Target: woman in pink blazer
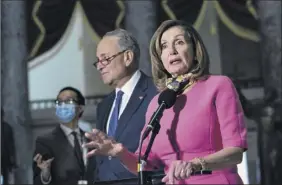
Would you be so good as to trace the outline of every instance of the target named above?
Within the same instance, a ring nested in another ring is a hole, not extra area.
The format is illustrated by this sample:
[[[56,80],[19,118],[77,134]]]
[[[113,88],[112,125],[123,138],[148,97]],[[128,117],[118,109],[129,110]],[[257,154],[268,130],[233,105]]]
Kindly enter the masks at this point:
[[[209,57],[201,38],[195,29],[191,26],[184,22],[176,20],[169,20],[162,23],[155,33],[151,41],[150,48],[153,76],[154,81],[160,92],[167,89],[171,89],[177,92],[177,98],[175,104],[170,108],[165,110],[160,120],[161,128],[159,134],[157,135],[150,154],[148,158],[147,168],[155,167],[162,163],[165,167],[166,176],[161,180],[168,184],[242,184],[242,181],[237,172],[237,165],[241,162],[243,152],[247,149],[246,132],[245,124],[243,119],[244,115],[236,90],[231,80],[227,76],[209,75]],[[92,149],[88,154],[89,156],[96,155],[105,155],[118,157],[125,166],[133,173],[137,173],[137,154],[131,153],[124,147],[110,138],[100,131],[94,129],[92,133],[87,133],[86,136],[93,141],[84,146]],[[148,123],[151,117],[158,106],[158,94],[151,102],[147,110],[146,119]],[[213,174],[201,175],[193,175],[194,171],[211,170]],[[144,142],[140,152],[144,153],[148,145],[149,137]]]

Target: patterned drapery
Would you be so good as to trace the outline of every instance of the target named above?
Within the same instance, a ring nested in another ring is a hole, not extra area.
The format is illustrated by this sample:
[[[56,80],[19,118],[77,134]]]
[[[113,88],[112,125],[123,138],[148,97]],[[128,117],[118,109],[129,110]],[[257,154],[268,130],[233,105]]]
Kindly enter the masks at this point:
[[[28,17],[27,21],[28,27],[28,38],[29,58],[31,59],[42,54],[52,48],[60,39],[66,30],[73,14],[74,9],[78,4],[82,6],[87,19],[90,24],[97,34],[101,36],[106,32],[111,30],[117,27],[123,27],[123,17],[122,13],[123,11],[122,7],[123,3],[122,1],[105,0],[103,1],[83,0],[79,1],[73,0],[32,0],[27,2],[27,7]]]
[[[261,69],[260,41],[259,26],[256,1],[250,0],[229,0],[227,1],[213,1],[213,6],[217,13],[217,18],[218,22],[215,29],[212,24],[210,27],[210,32],[215,32],[214,29],[218,30],[217,32],[219,36],[221,65],[222,67],[222,73],[236,79],[240,87],[255,87],[262,86],[263,84]],[[161,0],[159,6],[159,22],[169,19],[177,19],[184,20],[192,24],[199,31],[204,18],[205,19],[208,1],[202,0]]]
[[[224,75],[228,75],[239,80],[243,86],[261,86],[262,82],[260,49],[260,37],[258,29],[258,16],[255,1],[251,0],[230,0],[228,1],[213,1],[214,7],[217,13],[217,17],[218,21],[217,28],[209,28],[218,30],[221,54],[222,71]],[[28,16],[28,37],[29,59],[39,56],[54,46],[60,39],[64,33],[69,23],[74,10],[77,4],[81,5],[87,20],[95,34],[100,37],[106,32],[114,29],[118,27],[124,28],[124,20],[126,16],[125,5],[125,1],[119,0],[82,0],[78,1],[72,0],[32,0],[27,2]],[[193,24],[196,29],[200,29],[201,25],[205,19],[208,1],[200,0],[158,0],[156,5],[157,19],[157,26],[163,21],[169,19],[181,19]]]

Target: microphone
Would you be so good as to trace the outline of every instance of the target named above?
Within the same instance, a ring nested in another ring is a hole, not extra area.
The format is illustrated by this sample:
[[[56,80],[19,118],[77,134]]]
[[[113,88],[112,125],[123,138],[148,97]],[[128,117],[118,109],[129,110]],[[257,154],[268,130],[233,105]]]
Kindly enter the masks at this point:
[[[142,139],[143,140],[148,136],[151,130],[155,127],[156,123],[156,121],[160,121],[159,120],[162,116],[163,111],[170,108],[175,104],[176,100],[177,93],[174,90],[168,89],[164,91],[159,95],[158,102],[159,106],[157,110],[154,113],[151,118],[150,122],[149,122],[145,131],[143,134]]]

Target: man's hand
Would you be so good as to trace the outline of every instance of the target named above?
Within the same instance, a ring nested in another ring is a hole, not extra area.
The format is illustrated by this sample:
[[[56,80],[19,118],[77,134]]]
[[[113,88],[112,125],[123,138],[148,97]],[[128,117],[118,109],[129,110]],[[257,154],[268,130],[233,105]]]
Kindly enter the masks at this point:
[[[36,162],[38,167],[42,170],[50,169],[51,165],[51,163],[54,159],[55,158],[51,158],[49,159],[44,161],[43,159],[42,161],[42,156],[41,154],[37,154],[34,158],[33,160]]]
[[[32,159],[37,163],[37,167],[41,169],[41,174],[44,181],[48,181],[49,178],[50,180],[51,172],[50,174],[51,163],[54,159],[55,158],[51,158],[47,160],[42,160],[42,155],[40,154],[36,154],[36,156]]]
[[[87,155],[89,157],[95,155],[113,156],[117,156],[117,155],[121,149],[122,148],[120,143],[117,143],[114,139],[109,137],[104,133],[103,132],[96,129],[93,129],[92,132],[88,133],[85,133],[86,139],[87,137],[90,141],[90,142],[83,145],[83,147],[90,149],[90,150]]]

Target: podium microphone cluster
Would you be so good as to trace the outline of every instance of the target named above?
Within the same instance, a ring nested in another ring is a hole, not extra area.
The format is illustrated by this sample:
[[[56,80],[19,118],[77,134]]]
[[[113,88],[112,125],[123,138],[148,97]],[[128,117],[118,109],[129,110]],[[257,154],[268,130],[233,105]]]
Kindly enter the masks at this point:
[[[162,116],[163,113],[165,109],[169,109],[170,108],[175,104],[177,95],[175,91],[170,89],[168,89],[164,91],[159,95],[158,102],[159,106],[152,116],[150,121],[147,126],[147,127],[142,136],[142,140],[146,139],[151,131],[152,131]]]

